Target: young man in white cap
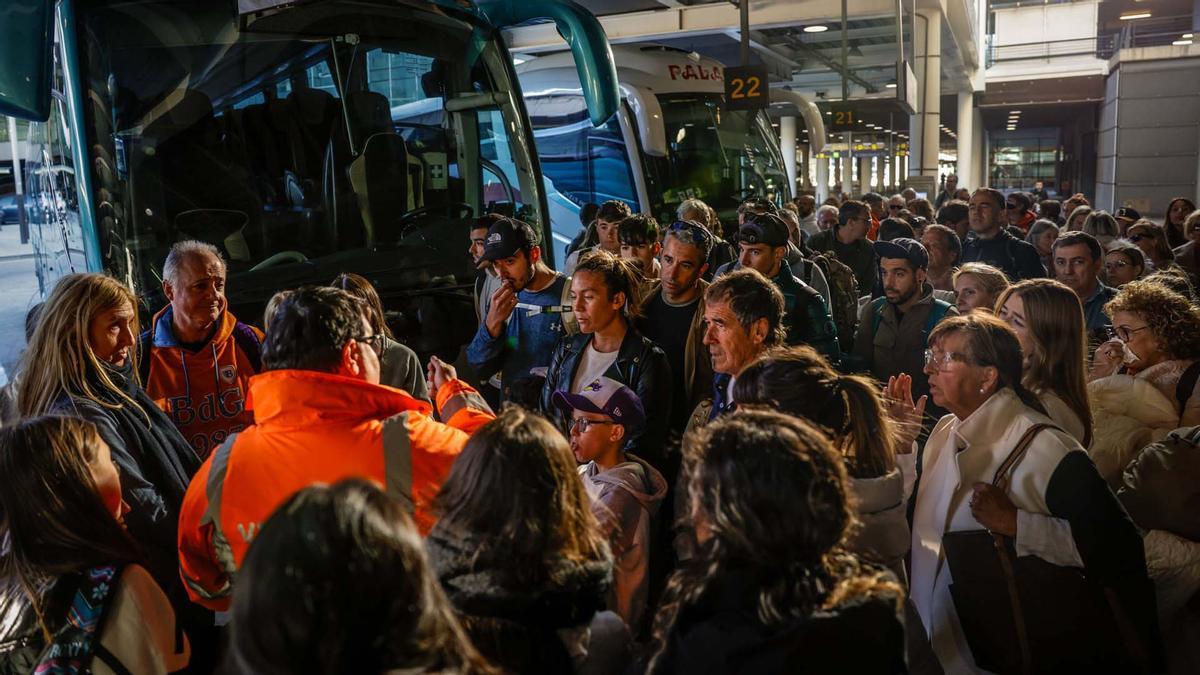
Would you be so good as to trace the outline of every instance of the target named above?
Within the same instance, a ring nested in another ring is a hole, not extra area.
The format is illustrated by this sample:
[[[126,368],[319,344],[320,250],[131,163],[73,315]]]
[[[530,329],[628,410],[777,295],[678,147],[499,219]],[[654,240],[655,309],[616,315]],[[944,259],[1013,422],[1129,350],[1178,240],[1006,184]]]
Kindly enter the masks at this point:
[[[609,607],[622,617],[635,636],[641,628],[647,602],[652,525],[652,520],[667,491],[667,483],[661,474],[648,463],[624,450],[626,436],[645,423],[644,407],[634,391],[611,378],[601,377],[586,385],[578,394],[558,390],[553,396],[554,404],[570,418],[570,443],[572,451],[581,465],[579,469],[595,515],[610,543],[615,562]]]

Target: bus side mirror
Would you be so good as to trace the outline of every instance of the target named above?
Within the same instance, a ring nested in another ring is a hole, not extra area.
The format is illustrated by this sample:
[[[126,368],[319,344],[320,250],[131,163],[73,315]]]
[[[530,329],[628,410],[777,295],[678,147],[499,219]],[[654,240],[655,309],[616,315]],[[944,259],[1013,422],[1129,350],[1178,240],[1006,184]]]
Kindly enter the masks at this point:
[[[50,92],[53,40],[54,0],[7,0],[0,4],[0,26],[4,27],[0,45],[0,114],[33,121],[45,121],[49,118],[51,100]]]
[[[496,28],[516,25],[533,19],[550,18],[555,22],[558,32],[571,48],[592,124],[596,126],[602,125],[617,111],[619,103],[618,83],[615,65],[607,37],[598,19],[586,9],[571,0],[483,0],[479,7]]]

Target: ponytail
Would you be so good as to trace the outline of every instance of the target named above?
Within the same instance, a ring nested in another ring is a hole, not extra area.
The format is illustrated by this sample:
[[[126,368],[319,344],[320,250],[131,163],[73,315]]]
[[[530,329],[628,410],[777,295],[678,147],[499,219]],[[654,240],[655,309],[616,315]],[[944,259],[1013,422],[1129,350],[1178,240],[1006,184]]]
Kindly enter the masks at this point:
[[[840,436],[839,448],[847,459],[847,468],[852,477],[868,478],[886,475],[895,467],[895,455],[893,427],[894,423],[887,414],[873,382],[865,377],[853,375],[839,375],[836,381],[836,387],[844,396],[848,411],[846,430]]]
[[[610,298],[621,292],[626,296],[622,309],[622,316],[631,324],[639,315],[640,311],[642,278],[637,261],[620,258],[604,250],[594,250],[587,253],[581,257],[575,269],[576,274],[586,271],[600,275],[604,280]]]

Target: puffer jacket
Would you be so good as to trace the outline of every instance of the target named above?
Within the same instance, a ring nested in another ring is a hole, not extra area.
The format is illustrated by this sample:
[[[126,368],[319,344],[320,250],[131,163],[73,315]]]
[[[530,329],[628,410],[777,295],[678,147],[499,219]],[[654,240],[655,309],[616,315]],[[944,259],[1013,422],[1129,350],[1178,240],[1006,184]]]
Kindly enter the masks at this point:
[[[1088,382],[1088,392],[1094,419],[1094,433],[1092,445],[1086,450],[1100,473],[1114,489],[1119,486],[1123,470],[1143,447],[1164,437],[1179,424],[1179,414],[1176,404],[1145,378],[1122,374],[1117,374]]]
[[[663,470],[669,426],[671,399],[671,381],[668,361],[661,349],[630,325],[620,347],[617,359],[604,375],[634,390],[642,403],[647,421],[642,430],[629,435],[626,445],[626,450],[635,451],[657,469]],[[541,398],[541,411],[567,435],[567,419],[552,403],[553,392],[569,390],[576,374],[582,355],[592,339],[593,334],[579,334],[560,339],[551,360]]]
[[[490,661],[511,672],[526,675],[550,674],[561,675],[576,672],[620,672],[625,665],[628,634],[607,629],[615,615],[602,609],[612,578],[611,558],[578,562],[563,559],[548,561],[547,579],[538,585],[516,581],[512,563],[497,552],[490,551],[479,537],[441,522],[433,530],[425,541],[430,562],[447,596],[476,648]]]
[[[860,527],[854,530],[847,543],[848,549],[869,559],[885,565],[901,580],[906,580],[903,560],[910,547],[910,534],[906,513],[904,487],[904,479],[899,469],[894,469],[885,475],[872,478],[851,478],[851,487],[856,498]]]

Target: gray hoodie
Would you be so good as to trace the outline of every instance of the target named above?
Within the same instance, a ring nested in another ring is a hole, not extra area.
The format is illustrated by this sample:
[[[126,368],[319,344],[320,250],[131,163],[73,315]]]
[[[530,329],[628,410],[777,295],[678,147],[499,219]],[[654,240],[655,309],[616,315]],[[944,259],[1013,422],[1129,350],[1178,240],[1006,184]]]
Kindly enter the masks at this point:
[[[591,508],[610,544],[614,560],[614,582],[609,595],[609,608],[617,613],[633,631],[637,630],[646,606],[649,549],[651,544],[651,521],[667,491],[666,481],[658,471],[636,456],[627,454],[625,461],[604,472],[593,461],[578,468],[591,502]]]

